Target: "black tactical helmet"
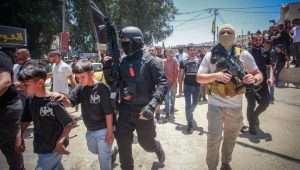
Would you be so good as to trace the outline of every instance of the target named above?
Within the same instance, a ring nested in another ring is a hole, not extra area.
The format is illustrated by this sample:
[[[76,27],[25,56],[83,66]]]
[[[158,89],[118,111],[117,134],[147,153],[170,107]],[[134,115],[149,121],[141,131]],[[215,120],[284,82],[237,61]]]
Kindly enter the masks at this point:
[[[125,27],[120,31],[119,36],[123,50],[124,50],[125,54],[130,55],[134,54],[134,53],[143,48],[144,42],[143,34],[141,30],[139,28],[132,26],[127,26],[129,27]]]

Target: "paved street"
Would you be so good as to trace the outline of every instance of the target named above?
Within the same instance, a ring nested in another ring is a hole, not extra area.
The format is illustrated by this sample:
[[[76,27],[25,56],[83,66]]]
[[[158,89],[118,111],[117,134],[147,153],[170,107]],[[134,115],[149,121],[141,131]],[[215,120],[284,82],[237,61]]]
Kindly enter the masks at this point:
[[[276,89],[276,100],[261,117],[261,130],[258,136],[253,136],[244,134],[239,137],[234,151],[232,165],[233,169],[238,170],[300,170],[300,164],[300,90],[293,88],[283,88],[281,89]],[[198,126],[192,134],[186,134],[184,107],[184,98],[176,98],[176,105],[177,110],[175,121],[163,124],[158,124],[157,127],[158,138],[161,142],[165,150],[167,158],[166,157],[165,167],[161,168],[167,170],[203,170],[207,169],[205,161],[207,129],[207,122],[206,118],[207,104],[199,104],[195,111],[194,116]],[[69,148],[71,155],[65,156],[63,162],[66,170],[88,170],[99,169],[97,157],[88,152],[85,142],[85,128],[82,121],[78,121],[80,126],[73,130],[71,134],[71,139]],[[134,150],[135,170],[142,170],[159,169],[158,165],[155,161],[157,160],[154,154],[144,152],[138,144],[133,145]],[[24,154],[26,169],[34,169],[36,157],[32,152],[32,138],[28,137],[26,141],[27,150]],[[5,162],[2,154],[0,154],[0,170],[6,170],[7,166]],[[120,169],[118,159],[114,169]]]

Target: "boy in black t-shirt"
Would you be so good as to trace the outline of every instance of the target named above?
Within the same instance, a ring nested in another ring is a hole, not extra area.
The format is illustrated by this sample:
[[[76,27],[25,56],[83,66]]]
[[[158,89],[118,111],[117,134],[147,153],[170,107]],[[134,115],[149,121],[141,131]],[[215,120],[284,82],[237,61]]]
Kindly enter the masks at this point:
[[[112,169],[111,164],[112,154],[113,132],[113,110],[110,99],[110,92],[108,88],[103,84],[93,79],[93,70],[91,62],[87,60],[83,60],[75,64],[73,71],[80,85],[73,89],[69,98],[65,97],[64,100],[64,104],[67,106],[75,106],[81,103],[81,109],[82,113],[83,121],[87,129],[86,137],[88,149],[93,153],[98,155],[101,170],[108,170]]]
[[[180,82],[184,81],[184,90],[185,104],[185,108],[187,124],[187,131],[188,133],[192,133],[193,127],[193,120],[194,122],[193,116],[193,112],[195,108],[198,103],[198,101],[200,93],[200,85],[196,80],[196,76],[200,63],[199,59],[196,57],[195,48],[191,47],[188,47],[188,58],[184,60],[180,63],[180,69],[179,80]]]
[[[46,70],[41,67],[42,66],[32,64],[25,67],[19,74],[19,78],[23,85],[26,96],[28,96],[24,109],[21,121],[21,132],[22,136],[29,125],[32,121],[34,125],[34,139],[33,143],[34,147],[34,152],[38,154],[38,158],[37,162],[36,169],[50,170],[62,168],[61,160],[63,154],[70,154],[66,149],[68,135],[73,127],[73,122],[71,118],[67,112],[64,108],[62,104],[52,101],[49,97],[53,95],[45,89],[45,82],[47,75]],[[16,149],[25,151],[25,144]]]

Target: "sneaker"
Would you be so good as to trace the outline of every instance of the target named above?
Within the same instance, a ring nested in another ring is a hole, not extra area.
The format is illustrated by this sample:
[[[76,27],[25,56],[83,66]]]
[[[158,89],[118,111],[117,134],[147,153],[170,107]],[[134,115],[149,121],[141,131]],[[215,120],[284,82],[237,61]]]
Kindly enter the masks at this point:
[[[222,165],[220,169],[221,170],[232,170],[231,166],[227,163],[222,163]]]
[[[112,157],[111,162],[113,168],[114,162],[115,162],[117,157],[118,151],[117,147],[114,147],[112,153]]]
[[[241,133],[246,133],[248,129],[248,127],[244,125],[240,130]]]

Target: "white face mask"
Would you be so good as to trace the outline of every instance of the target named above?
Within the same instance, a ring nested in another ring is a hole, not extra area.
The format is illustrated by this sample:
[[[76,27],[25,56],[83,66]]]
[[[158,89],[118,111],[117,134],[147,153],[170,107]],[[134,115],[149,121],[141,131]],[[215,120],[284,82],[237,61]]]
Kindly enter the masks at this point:
[[[235,35],[233,34],[225,34],[223,35],[219,35],[219,42],[225,49],[229,49],[233,46],[235,38]]]

